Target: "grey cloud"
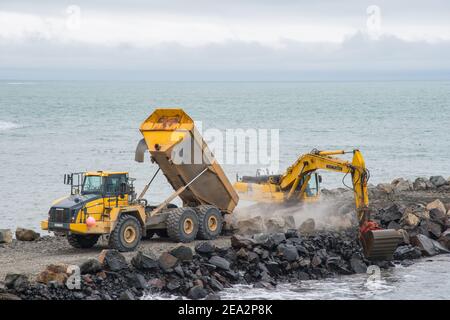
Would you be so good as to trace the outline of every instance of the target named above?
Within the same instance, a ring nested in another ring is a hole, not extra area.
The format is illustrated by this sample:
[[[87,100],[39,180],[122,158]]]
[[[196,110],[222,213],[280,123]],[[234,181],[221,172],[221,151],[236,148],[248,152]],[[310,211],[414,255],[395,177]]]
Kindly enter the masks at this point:
[[[341,43],[303,42],[280,38],[281,48],[272,47],[256,42],[234,40],[188,47],[176,42],[168,42],[143,48],[125,42],[112,46],[44,39],[38,32],[27,34],[25,42],[15,42],[0,38],[0,78],[62,78],[66,77],[83,78],[101,78],[165,80],[189,79],[202,80],[245,80],[292,80],[327,79],[331,77],[354,78],[450,78],[450,40],[433,43],[422,41],[404,41],[394,36],[386,35],[376,41],[370,39],[362,32],[351,35]],[[98,1],[90,0],[66,1],[46,0],[35,2],[20,0],[3,0],[0,4],[0,10],[37,14],[60,14],[67,5],[77,4],[85,11],[119,12],[131,15],[149,12],[161,12],[186,15],[194,21],[198,17],[216,19],[225,22],[232,19],[267,21],[306,19],[320,25],[332,27],[331,21],[348,24],[357,29],[363,29],[365,25],[365,8],[373,3],[381,7],[384,22],[416,26],[438,24],[449,26],[448,16],[450,1],[437,0],[421,1],[375,1],[361,0],[341,1],[249,0],[207,1],[163,0]]]
[[[101,72],[126,71],[132,79],[134,74],[150,80],[166,79],[168,75],[176,80],[177,75],[181,78],[205,79],[221,80],[222,77],[240,79],[258,79],[262,73],[267,76],[274,75],[276,79],[283,80],[283,72],[287,80],[304,80],[304,76],[313,78],[315,73],[322,78],[328,74],[343,75],[348,78],[377,76],[416,77],[421,74],[439,78],[448,78],[450,74],[450,42],[431,43],[423,42],[406,42],[392,36],[385,36],[375,42],[362,33],[357,33],[340,44],[324,43],[303,43],[284,39],[282,49],[276,49],[256,43],[230,41],[220,44],[211,44],[194,48],[182,46],[176,43],[167,43],[149,48],[137,48],[127,43],[113,48],[81,44],[65,44],[36,39],[18,47],[14,47],[0,44],[0,66],[2,73],[11,75],[11,70],[30,69],[44,73],[48,70],[72,70],[71,73],[76,72],[97,70],[97,77]]]

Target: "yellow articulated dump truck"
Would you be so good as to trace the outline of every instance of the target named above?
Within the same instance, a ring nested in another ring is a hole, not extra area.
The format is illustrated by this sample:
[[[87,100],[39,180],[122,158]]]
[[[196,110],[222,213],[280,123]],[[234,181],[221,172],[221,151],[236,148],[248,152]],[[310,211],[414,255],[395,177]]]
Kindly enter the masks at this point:
[[[79,248],[89,248],[95,245],[101,235],[107,235],[109,239],[109,246],[120,251],[132,251],[138,246],[142,238],[149,238],[155,234],[168,237],[177,242],[189,242],[195,239],[213,239],[221,234],[225,214],[231,214],[238,203],[239,198],[233,187],[197,130],[192,119],[181,109],[157,109],[139,126],[143,137],[137,146],[135,160],[142,163],[148,150],[152,162],[157,164],[159,168],[139,196],[136,195],[133,184],[134,179],[130,178],[127,172],[112,172],[102,171],[73,173],[64,175],[65,184],[71,185],[71,194],[54,202],[49,211],[47,220],[41,222],[41,229],[67,234],[67,239],[72,246]],[[175,191],[157,206],[150,206],[144,196],[159,170],[163,173]],[[178,207],[171,203],[177,197],[181,198],[184,206]]]

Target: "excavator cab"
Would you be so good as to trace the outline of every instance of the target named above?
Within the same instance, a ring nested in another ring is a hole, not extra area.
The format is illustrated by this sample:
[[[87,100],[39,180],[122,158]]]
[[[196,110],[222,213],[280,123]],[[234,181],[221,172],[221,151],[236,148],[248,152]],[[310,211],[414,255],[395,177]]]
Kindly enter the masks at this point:
[[[318,200],[319,199],[320,191],[320,183],[322,182],[322,178],[317,172],[313,172],[308,175],[306,175],[303,179],[307,180],[305,182],[301,181],[297,187],[296,190],[303,199],[304,201],[309,202],[314,202]],[[302,192],[302,186],[305,185],[304,190],[303,194]]]

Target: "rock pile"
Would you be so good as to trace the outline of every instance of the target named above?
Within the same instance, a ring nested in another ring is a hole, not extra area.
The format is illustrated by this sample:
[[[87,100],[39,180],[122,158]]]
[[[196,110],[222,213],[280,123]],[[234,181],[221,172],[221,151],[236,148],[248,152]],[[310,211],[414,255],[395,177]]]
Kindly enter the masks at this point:
[[[427,204],[417,203],[407,205],[394,203],[388,207],[380,209],[372,213],[373,219],[378,221],[383,228],[390,228],[398,230],[403,234],[403,241],[397,251],[395,257],[398,259],[409,259],[412,251],[411,246],[418,247],[424,256],[432,256],[441,253],[448,253],[450,248],[450,243],[449,239],[450,231],[450,212],[439,198]],[[407,246],[408,250],[402,246]],[[417,257],[419,255],[413,254]]]
[[[450,248],[450,178],[446,179],[441,176],[433,176],[429,178],[420,177],[412,181],[402,178],[395,179],[390,183],[385,183],[374,186],[369,186],[369,195],[372,218],[385,228],[398,230],[404,237],[394,256],[398,260],[406,260],[418,258],[422,256],[431,256],[441,253],[447,253]],[[352,192],[345,189],[340,188],[332,190],[327,190],[323,192],[325,196],[335,201],[337,207],[346,208],[353,198]]]
[[[186,296],[192,299],[209,298],[217,298],[215,293],[234,284],[254,284],[255,286],[272,287],[281,281],[316,279],[341,274],[351,274],[357,272],[365,272],[368,262],[363,258],[354,230],[340,233],[320,232],[308,235],[302,235],[294,229],[284,233],[259,234],[249,237],[236,235],[231,238],[232,246],[227,248],[216,247],[212,242],[202,242],[196,245],[194,253],[189,247],[181,245],[170,251],[162,253],[158,258],[152,253],[137,252],[129,264],[122,254],[114,250],[103,250],[98,259],[90,259],[79,266],[81,289],[69,290],[66,284],[71,275],[67,265],[51,265],[38,275],[36,281],[29,281],[26,276],[9,274],[5,280],[6,290],[0,294],[15,295],[23,299],[133,299],[141,296],[148,292],[161,292]]]
[[[357,228],[350,228],[344,231],[318,230],[314,219],[305,220],[297,230],[293,217],[273,217],[266,219],[256,217],[241,221],[240,228],[250,235],[235,234],[231,238],[231,247],[216,247],[211,241],[199,242],[193,250],[183,244],[157,257],[153,252],[137,252],[129,262],[116,250],[103,250],[97,259],[89,259],[79,266],[79,288],[69,289],[67,284],[73,277],[73,269],[66,265],[50,265],[33,281],[20,274],[8,274],[4,281],[4,288],[0,287],[0,299],[135,299],[147,293],[163,293],[186,296],[191,299],[217,299],[217,292],[234,284],[252,284],[256,287],[271,288],[280,282],[316,279],[342,274],[363,273],[371,263],[363,257],[357,238]],[[393,257],[407,265],[408,260],[450,252],[450,185],[448,180],[437,176],[429,179],[419,178],[413,182],[403,179],[395,179],[392,183],[370,187],[372,216],[382,227],[396,229],[402,234],[403,238]],[[352,193],[344,190],[324,191],[327,196],[338,197],[349,200],[342,202],[345,209],[336,209],[339,214],[347,213],[349,205],[353,203]],[[376,263],[381,267],[388,267],[393,264],[387,261]],[[8,239],[9,235],[0,229],[0,239]]]
[[[245,218],[241,218],[233,223],[232,227],[238,234],[249,235],[266,232],[269,233],[281,232],[285,232],[290,229],[295,229],[296,227],[294,217],[291,215],[287,215],[283,216],[273,216],[265,218],[260,216],[256,216]]]
[[[424,191],[428,190],[439,191],[450,191],[450,176],[448,180],[441,176],[431,176],[429,179],[425,177],[419,177],[412,181],[403,178],[399,178],[395,179],[390,183],[385,183],[377,185],[377,188],[386,192],[387,193],[399,193],[411,191]]]

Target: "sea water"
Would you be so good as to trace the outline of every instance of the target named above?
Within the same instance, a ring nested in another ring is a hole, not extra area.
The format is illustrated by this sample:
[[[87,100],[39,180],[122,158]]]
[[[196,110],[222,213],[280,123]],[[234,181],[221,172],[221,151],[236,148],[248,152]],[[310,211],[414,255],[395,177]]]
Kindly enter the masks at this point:
[[[228,129],[279,129],[279,173],[300,155],[313,149],[358,149],[362,151],[371,174],[370,183],[388,182],[397,177],[414,178],[419,176],[442,175],[446,178],[450,176],[450,82],[196,82],[75,82],[20,81],[0,81],[0,194],[3,200],[0,212],[0,228],[26,227],[38,230],[40,220],[46,219],[51,201],[69,193],[69,187],[62,184],[65,173],[89,170],[106,170],[129,171],[131,176],[137,178],[135,185],[138,193],[157,169],[150,162],[134,163],[134,153],[137,143],[142,137],[138,129],[142,121],[157,107],[182,107],[195,121],[201,121],[204,130],[214,128],[224,132]],[[338,289],[333,296],[371,298],[358,289],[359,283],[354,286],[338,280],[326,280],[277,291],[280,298],[298,297],[302,295],[313,298],[327,295],[328,290],[317,291],[318,287],[326,288],[329,283]],[[163,176],[159,175],[146,195],[150,203],[157,203],[173,191]],[[261,164],[237,163],[224,163],[224,170],[233,183],[237,174],[252,175]],[[266,297],[264,291],[238,287],[224,292],[224,298],[237,296],[233,290],[238,290],[243,297]],[[324,187],[341,187],[342,176],[323,172]],[[447,291],[435,293],[439,297],[450,297]],[[362,280],[361,275],[349,279]],[[438,269],[443,263],[435,264]]]

